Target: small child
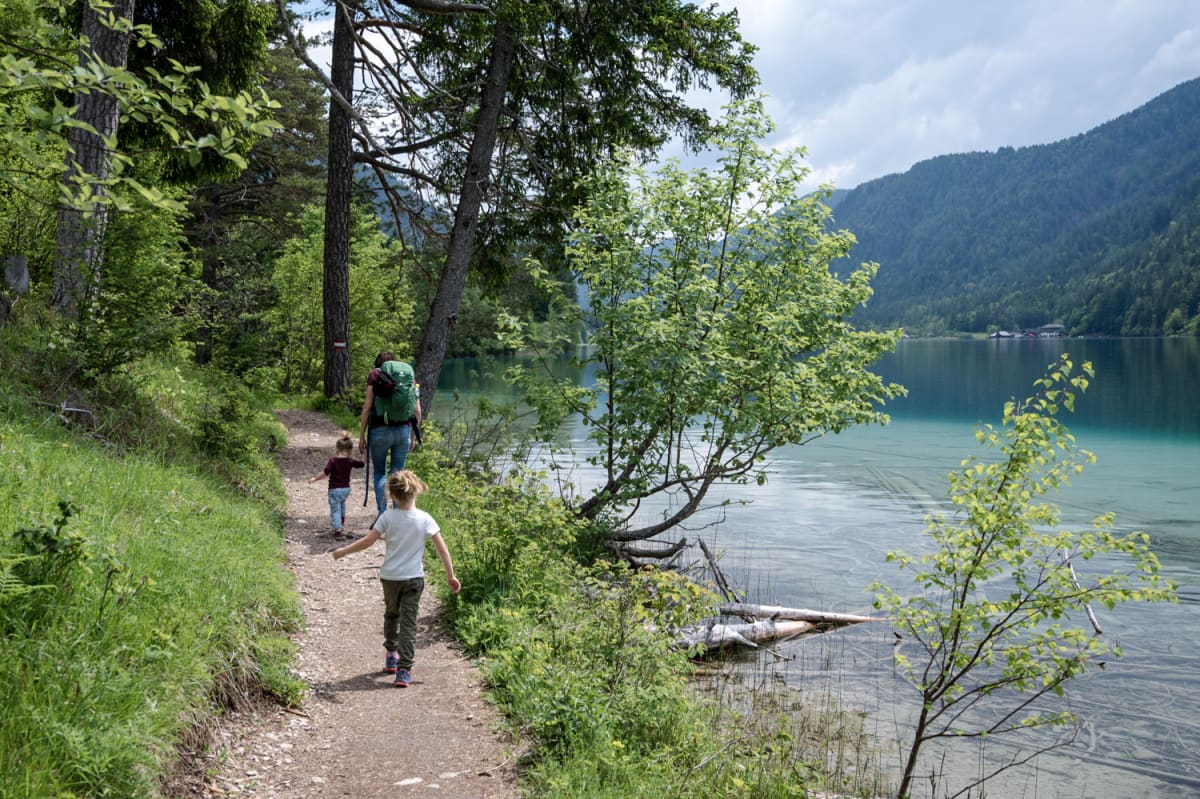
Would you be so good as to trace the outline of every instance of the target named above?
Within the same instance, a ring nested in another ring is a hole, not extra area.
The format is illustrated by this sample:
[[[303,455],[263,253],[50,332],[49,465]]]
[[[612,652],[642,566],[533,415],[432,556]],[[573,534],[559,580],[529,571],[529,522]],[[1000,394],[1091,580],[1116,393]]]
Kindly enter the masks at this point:
[[[344,535],[343,524],[346,517],[346,503],[351,490],[350,481],[352,469],[365,467],[365,462],[351,457],[354,444],[348,431],[342,431],[341,438],[335,443],[335,456],[330,458],[321,472],[309,479],[310,484],[328,476],[328,491],[333,537],[340,540]]]
[[[332,551],[335,560],[365,549],[381,538],[385,540],[386,550],[379,574],[385,603],[384,620],[385,673],[395,674],[393,686],[403,688],[410,685],[414,656],[419,601],[424,588],[424,543],[431,538],[444,568],[450,590],[457,593],[462,586],[455,574],[449,551],[432,516],[415,506],[417,495],[427,490],[427,485],[411,471],[405,469],[388,475],[388,493],[396,505],[380,514],[365,537]]]

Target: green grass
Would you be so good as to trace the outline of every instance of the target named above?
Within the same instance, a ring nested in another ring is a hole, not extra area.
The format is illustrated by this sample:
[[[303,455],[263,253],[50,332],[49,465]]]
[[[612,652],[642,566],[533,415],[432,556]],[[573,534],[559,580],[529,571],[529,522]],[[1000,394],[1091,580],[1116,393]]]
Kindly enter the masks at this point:
[[[302,685],[286,670],[293,657],[289,636],[302,618],[281,539],[282,482],[270,459],[283,433],[267,414],[250,411],[254,401],[196,378],[174,380],[175,367],[151,364],[71,390],[69,404],[92,410],[69,428],[56,417],[64,390],[53,372],[63,366],[54,347],[38,347],[27,337],[5,337],[0,353],[6,366],[0,378],[5,413],[0,421],[0,470],[7,476],[0,497],[0,735],[0,797],[155,797],[177,761],[177,748],[221,710],[221,701],[253,691],[273,693],[283,701],[298,701]],[[226,417],[224,433],[199,423],[207,418]]]
[[[269,675],[278,694],[295,697],[296,686],[283,674],[256,673],[256,649],[273,649],[275,657],[300,619],[275,515],[268,509],[191,473],[131,453],[116,459],[101,446],[83,442],[51,427],[33,436],[9,423],[0,424],[0,467],[10,476],[0,500],[0,517],[9,521],[0,536],[0,552],[18,554],[19,531],[41,528],[51,545],[36,557],[57,578],[52,589],[15,596],[0,604],[5,636],[5,655],[0,661],[0,796],[151,796],[160,775],[173,759],[173,745],[195,719],[212,713],[219,680],[254,681]],[[53,547],[67,537],[74,541],[80,557],[59,571],[53,561],[64,556]],[[67,500],[77,509],[58,530],[59,500]]]

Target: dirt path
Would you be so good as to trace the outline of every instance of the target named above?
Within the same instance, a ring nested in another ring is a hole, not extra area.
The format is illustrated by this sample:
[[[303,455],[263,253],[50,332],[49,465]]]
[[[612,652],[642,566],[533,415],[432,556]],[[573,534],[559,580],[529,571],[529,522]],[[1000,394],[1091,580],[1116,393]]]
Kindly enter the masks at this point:
[[[207,796],[308,797],[444,797],[448,799],[514,799],[518,794],[513,773],[511,748],[496,728],[499,714],[483,699],[480,675],[439,626],[432,585],[445,579],[438,563],[427,572],[430,585],[422,599],[413,681],[408,689],[393,688],[390,676],[382,673],[382,598],[376,572],[383,555],[382,544],[336,562],[325,553],[332,548],[325,481],[305,482],[324,466],[339,432],[327,416],[303,411],[280,412],[290,437],[280,465],[288,494],[286,530],[288,558],[303,600],[306,629],[298,636],[298,672],[311,687],[303,707],[291,713],[275,707],[251,717],[235,718],[219,735],[213,747],[213,775],[206,784]],[[363,507],[363,471],[355,469],[347,529],[362,534],[374,519],[374,501]]]

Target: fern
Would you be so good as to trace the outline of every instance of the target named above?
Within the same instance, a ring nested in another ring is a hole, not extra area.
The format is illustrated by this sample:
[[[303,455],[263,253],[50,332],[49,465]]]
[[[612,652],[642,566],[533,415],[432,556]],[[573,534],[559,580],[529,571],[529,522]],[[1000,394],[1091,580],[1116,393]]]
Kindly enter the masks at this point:
[[[16,597],[51,587],[47,585],[28,584],[14,572],[14,567],[24,562],[31,560],[31,556],[23,555],[0,557],[0,611],[7,605],[7,603]]]

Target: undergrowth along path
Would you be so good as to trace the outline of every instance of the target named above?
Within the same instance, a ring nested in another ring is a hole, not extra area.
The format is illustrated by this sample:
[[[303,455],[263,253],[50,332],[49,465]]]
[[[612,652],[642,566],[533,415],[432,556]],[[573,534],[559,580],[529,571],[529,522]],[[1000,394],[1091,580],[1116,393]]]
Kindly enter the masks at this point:
[[[327,415],[292,409],[278,414],[288,431],[288,444],[279,464],[287,490],[287,556],[303,601],[305,628],[297,637],[299,675],[310,687],[301,709],[269,707],[250,714],[238,714],[218,731],[211,751],[212,767],[201,796],[389,798],[431,796],[459,799],[514,799],[518,796],[511,747],[498,729],[499,713],[484,700],[481,676],[443,627],[431,584],[421,600],[413,681],[407,689],[394,688],[391,675],[383,674],[382,597],[376,572],[384,554],[382,544],[336,562],[327,553],[336,543],[331,536],[326,481],[306,482],[322,469],[340,432]],[[374,520],[374,499],[363,508],[363,472],[354,470],[346,530],[362,535]],[[440,569],[429,572],[430,583],[441,577]]]

